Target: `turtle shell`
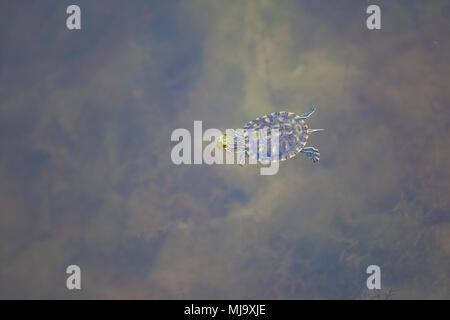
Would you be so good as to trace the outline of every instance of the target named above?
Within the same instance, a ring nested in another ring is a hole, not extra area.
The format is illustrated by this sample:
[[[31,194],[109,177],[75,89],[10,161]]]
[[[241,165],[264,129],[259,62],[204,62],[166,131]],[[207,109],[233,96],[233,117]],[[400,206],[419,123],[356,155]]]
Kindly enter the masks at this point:
[[[245,139],[247,157],[258,160],[264,163],[273,162],[278,160],[283,161],[293,157],[305,147],[308,138],[307,125],[303,118],[291,112],[281,111],[265,115],[249,122],[243,127]],[[278,145],[271,135],[271,129],[278,129]],[[267,130],[266,137],[263,137],[259,130]],[[257,141],[265,143],[257,143]]]

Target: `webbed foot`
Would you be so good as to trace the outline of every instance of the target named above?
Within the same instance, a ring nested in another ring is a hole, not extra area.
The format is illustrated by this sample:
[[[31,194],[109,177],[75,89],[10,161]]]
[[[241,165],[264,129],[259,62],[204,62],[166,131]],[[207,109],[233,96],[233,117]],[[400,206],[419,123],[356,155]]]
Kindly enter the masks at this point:
[[[313,147],[309,147],[301,150],[300,152],[304,154],[314,162],[312,163],[316,163],[319,162],[320,158],[320,155],[319,150]]]

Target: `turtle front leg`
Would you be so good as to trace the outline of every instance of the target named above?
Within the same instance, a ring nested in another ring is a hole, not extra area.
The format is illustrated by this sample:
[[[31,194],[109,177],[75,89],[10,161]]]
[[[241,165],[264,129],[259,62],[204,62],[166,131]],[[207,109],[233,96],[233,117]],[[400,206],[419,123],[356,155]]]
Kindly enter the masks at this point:
[[[313,147],[309,147],[307,148],[303,148],[300,152],[304,154],[314,162],[312,163],[316,163],[319,161],[320,157],[320,155],[319,150]]]
[[[312,115],[313,112],[314,114],[315,109],[314,107],[312,108],[306,112],[298,116],[302,119],[305,119]]]

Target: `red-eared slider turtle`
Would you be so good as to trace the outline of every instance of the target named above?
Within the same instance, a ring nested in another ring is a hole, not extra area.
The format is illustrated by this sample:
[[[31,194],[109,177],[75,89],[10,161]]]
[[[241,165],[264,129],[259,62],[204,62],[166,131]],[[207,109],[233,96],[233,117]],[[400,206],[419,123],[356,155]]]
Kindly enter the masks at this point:
[[[258,118],[247,123],[243,128],[235,130],[230,130],[231,134],[225,134],[218,139],[218,146],[225,149],[230,152],[235,152],[239,154],[239,165],[245,164],[246,158],[256,159],[262,163],[266,164],[271,162],[282,161],[292,158],[299,152],[309,157],[315,163],[319,161],[320,155],[318,149],[311,147],[305,147],[309,134],[324,129],[309,129],[305,121],[316,109],[313,108],[302,115],[297,115],[291,112],[283,111],[275,112]]]

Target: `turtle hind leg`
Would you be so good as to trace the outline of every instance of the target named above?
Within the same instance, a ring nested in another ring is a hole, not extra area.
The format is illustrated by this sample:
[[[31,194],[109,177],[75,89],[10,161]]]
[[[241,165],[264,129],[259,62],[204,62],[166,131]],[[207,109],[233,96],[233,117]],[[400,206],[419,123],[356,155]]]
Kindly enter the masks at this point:
[[[317,163],[320,159],[320,155],[319,150],[313,147],[309,147],[307,148],[303,148],[300,152],[305,155],[313,161],[313,163]]]

